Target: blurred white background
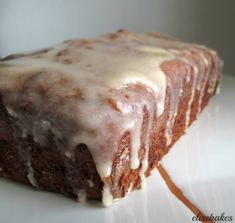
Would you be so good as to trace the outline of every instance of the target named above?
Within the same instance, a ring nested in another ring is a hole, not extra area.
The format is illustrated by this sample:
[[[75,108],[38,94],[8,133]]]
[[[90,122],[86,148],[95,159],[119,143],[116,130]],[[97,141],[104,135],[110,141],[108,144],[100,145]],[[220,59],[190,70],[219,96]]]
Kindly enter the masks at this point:
[[[156,31],[166,33],[177,37],[183,40],[203,43],[218,50],[225,62],[225,72],[235,76],[235,0],[130,0],[20,0],[0,0],[0,56],[4,56],[11,53],[45,47],[63,40],[80,37],[94,37],[105,33],[114,31],[120,28],[125,28],[135,32]]]

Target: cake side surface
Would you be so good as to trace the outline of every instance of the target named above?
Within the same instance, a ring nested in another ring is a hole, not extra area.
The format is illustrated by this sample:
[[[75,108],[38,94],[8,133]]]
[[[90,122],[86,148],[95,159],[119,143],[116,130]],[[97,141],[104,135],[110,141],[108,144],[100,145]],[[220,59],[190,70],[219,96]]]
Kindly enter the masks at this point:
[[[222,66],[216,52],[205,47],[193,44],[188,44],[153,34],[134,34],[123,30],[116,33],[107,35],[95,40],[72,40],[48,49],[36,52],[6,57],[0,64],[0,89],[2,101],[1,108],[1,144],[0,159],[1,170],[0,175],[9,177],[19,181],[27,182],[38,188],[60,192],[77,197],[81,200],[85,197],[101,200],[103,192],[103,201],[107,204],[112,203],[112,199],[122,197],[130,190],[143,186],[145,177],[150,174],[155,165],[169,150],[206,105],[218,86]],[[13,159],[15,164],[11,166],[9,156]],[[4,129],[10,129],[6,134]]]

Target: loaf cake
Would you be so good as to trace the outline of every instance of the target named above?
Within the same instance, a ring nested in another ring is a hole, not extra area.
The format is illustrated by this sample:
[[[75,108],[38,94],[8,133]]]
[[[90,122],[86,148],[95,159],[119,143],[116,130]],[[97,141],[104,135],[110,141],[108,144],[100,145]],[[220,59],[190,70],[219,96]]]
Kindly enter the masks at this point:
[[[114,199],[122,198],[130,191],[144,186],[145,178],[150,175],[156,165],[197,117],[213,95],[218,91],[222,66],[222,62],[215,51],[202,45],[184,43],[173,38],[157,33],[137,34],[122,30],[94,39],[87,39],[69,40],[49,48],[37,51],[7,56],[0,61],[0,176],[31,185],[38,189],[57,192],[76,198],[80,201],[86,199],[93,199],[102,200],[105,206],[111,205]]]

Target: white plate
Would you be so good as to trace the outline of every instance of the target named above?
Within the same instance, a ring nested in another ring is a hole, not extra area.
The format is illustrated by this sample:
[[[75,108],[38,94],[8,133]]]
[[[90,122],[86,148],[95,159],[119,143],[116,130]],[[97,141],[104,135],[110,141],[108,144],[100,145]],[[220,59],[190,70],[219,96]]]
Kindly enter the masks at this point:
[[[224,211],[226,215],[235,217],[235,78],[225,75],[223,78],[221,94],[213,98],[209,105],[203,112],[199,118],[189,129],[187,133],[176,144],[169,154],[164,158],[162,162],[172,178],[188,197],[208,215],[221,215]],[[151,223],[177,222],[181,223],[192,222],[193,214],[178,200],[171,194],[156,170],[152,177],[149,178],[145,190],[132,192],[128,197],[121,201],[115,202],[113,206],[109,208],[102,208],[98,202],[77,203],[73,200],[57,194],[45,192],[36,191],[29,187],[16,183],[0,179],[0,223],[7,223],[20,222],[25,223],[68,223],[72,222],[77,223],[88,222],[117,223],[130,222]]]

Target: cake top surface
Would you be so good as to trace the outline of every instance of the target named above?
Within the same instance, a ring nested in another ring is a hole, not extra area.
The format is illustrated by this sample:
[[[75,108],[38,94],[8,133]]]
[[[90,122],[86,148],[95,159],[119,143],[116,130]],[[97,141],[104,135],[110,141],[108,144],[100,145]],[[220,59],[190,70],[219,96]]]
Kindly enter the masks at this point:
[[[85,86],[87,94],[98,93],[94,90],[100,91],[111,88],[116,89],[126,86],[131,83],[141,83],[148,87],[155,92],[159,92],[164,94],[165,90],[164,80],[164,76],[159,68],[161,61],[173,59],[175,55],[169,49],[179,48],[180,44],[173,41],[169,41],[169,38],[155,34],[138,34],[130,33],[125,30],[121,30],[116,33],[109,34],[98,39],[93,39],[70,40],[46,49],[28,53],[15,55],[5,58],[1,65],[1,72],[5,75],[1,77],[0,88],[4,89],[12,87],[22,83],[17,80],[20,75],[21,80],[30,76],[35,72],[48,70],[63,73],[64,78],[75,81],[81,88]],[[161,114],[164,108],[159,108]]]

